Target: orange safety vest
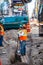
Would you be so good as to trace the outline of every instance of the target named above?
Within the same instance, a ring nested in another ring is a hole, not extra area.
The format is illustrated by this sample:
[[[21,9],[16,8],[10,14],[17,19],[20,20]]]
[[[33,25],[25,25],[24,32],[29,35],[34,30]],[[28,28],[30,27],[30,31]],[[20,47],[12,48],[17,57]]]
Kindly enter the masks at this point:
[[[3,37],[4,33],[4,29],[2,25],[0,25],[0,35],[2,35]]]
[[[27,40],[28,39],[27,34],[27,30],[25,29],[21,30],[19,32],[20,35],[21,33],[20,32],[23,32],[24,34],[20,36],[19,35],[19,40]]]

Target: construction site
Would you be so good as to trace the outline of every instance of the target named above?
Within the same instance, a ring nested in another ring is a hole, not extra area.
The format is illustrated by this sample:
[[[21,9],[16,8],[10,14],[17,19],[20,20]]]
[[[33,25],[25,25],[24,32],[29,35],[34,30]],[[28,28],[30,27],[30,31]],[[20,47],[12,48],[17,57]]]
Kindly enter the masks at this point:
[[[41,0],[0,0],[0,65],[43,65],[43,1]]]

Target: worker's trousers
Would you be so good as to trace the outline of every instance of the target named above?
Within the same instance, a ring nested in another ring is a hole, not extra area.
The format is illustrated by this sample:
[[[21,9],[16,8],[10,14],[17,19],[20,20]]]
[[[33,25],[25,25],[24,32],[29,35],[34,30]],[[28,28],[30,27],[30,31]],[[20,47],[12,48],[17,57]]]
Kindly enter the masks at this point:
[[[4,46],[3,45],[2,43],[3,41],[3,36],[0,35],[0,47]]]
[[[20,41],[20,51],[21,55],[25,55],[26,53],[26,41]]]

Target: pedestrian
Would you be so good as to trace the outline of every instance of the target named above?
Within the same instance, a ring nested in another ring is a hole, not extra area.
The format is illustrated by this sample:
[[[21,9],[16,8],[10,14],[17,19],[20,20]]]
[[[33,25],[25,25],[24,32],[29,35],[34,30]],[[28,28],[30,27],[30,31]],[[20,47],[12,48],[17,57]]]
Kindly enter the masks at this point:
[[[0,50],[3,46],[3,42],[2,44],[3,40],[4,32],[4,28],[2,24],[0,22]]]
[[[20,42],[20,51],[21,55],[26,55],[26,40],[28,39],[27,35],[27,31],[24,26],[20,26],[18,33],[18,37]]]

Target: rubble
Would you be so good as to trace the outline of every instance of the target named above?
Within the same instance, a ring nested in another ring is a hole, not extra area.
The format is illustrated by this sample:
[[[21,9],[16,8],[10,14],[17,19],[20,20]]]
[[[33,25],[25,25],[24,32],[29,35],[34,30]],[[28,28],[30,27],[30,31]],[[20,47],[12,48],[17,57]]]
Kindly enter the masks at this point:
[[[31,57],[32,63],[30,62],[32,65],[33,62],[33,65],[43,65],[43,38],[41,37],[32,37],[33,42],[29,43],[30,42],[26,43],[29,45],[26,46],[26,50],[28,51],[26,51],[28,55],[28,63],[30,60],[29,56],[30,57],[31,55]],[[16,50],[17,46],[18,42],[19,44],[17,33],[18,30],[9,30],[11,31],[6,31],[5,34],[4,38],[9,45],[8,47],[7,45],[8,50],[7,48],[7,54],[9,53],[8,58],[9,56],[10,58],[12,54],[12,58],[14,58],[14,54],[12,53],[16,52],[13,50]],[[31,54],[30,56],[30,50],[31,48]],[[13,32],[13,33],[12,34],[12,32]],[[5,44],[4,43],[4,45],[5,45]],[[32,46],[31,45],[32,43]],[[10,48],[11,49],[9,49],[9,48]],[[11,52],[11,50],[12,50],[12,51]],[[31,46],[31,47],[30,47],[30,46]],[[9,50],[9,52],[8,51]]]
[[[41,41],[43,38],[41,40],[41,37],[37,38],[38,41],[34,40],[36,41],[36,43],[32,42],[34,43],[31,49],[32,49],[31,56],[32,56],[33,64],[34,65],[43,65],[43,40],[41,43]]]

